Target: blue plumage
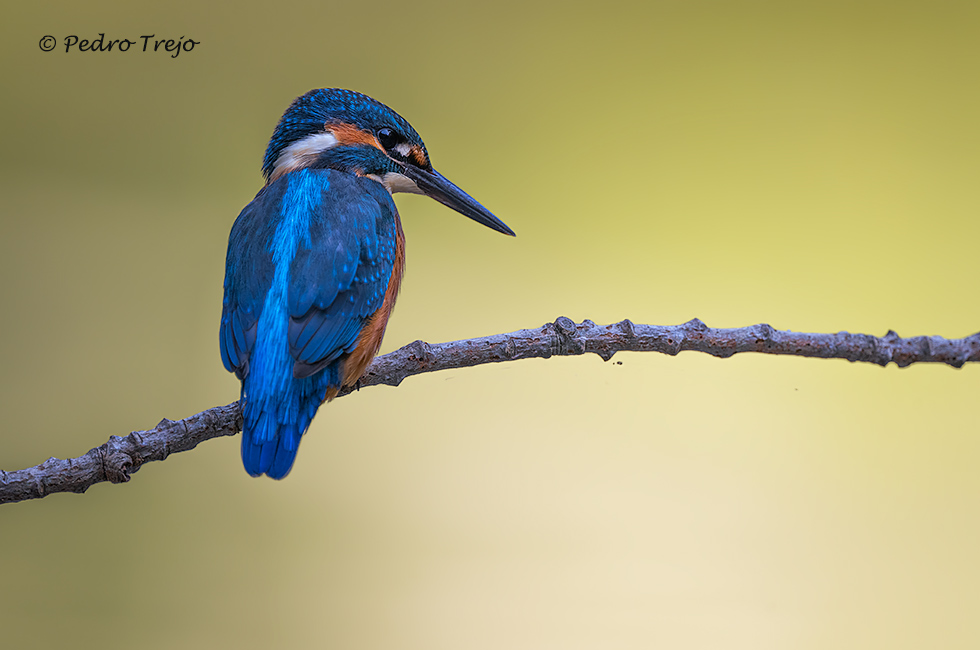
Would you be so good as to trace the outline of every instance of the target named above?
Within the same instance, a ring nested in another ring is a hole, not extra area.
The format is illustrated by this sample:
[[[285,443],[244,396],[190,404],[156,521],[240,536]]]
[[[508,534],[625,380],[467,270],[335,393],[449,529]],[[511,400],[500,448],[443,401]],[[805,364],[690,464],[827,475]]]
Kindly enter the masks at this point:
[[[313,90],[297,98],[286,112],[278,124],[268,145],[263,162],[263,173],[267,178],[271,176],[277,160],[283,148],[309,134],[323,129],[324,125],[330,123],[356,124],[369,132],[385,127],[394,127],[406,140],[423,148],[424,144],[415,129],[402,117],[385,105],[361,93],[343,89],[329,88]]]
[[[242,393],[244,422],[242,456],[249,474],[282,478],[291,468],[300,441],[328,389],[341,387],[343,355],[353,351],[365,321],[381,307],[394,261],[396,216],[393,199],[378,182],[335,170],[303,169],[284,176],[269,185],[243,210],[232,229],[228,250],[224,301],[220,333],[222,356],[226,368],[243,379]]]
[[[400,285],[404,262],[404,239],[391,192],[423,193],[482,224],[507,235],[514,233],[488,210],[433,169],[420,136],[406,121],[385,105],[359,93],[338,89],[319,89],[297,98],[283,115],[270,140],[262,165],[267,184],[237,218],[229,239],[219,346],[224,366],[242,381],[242,458],[248,474],[282,478],[291,470],[300,441],[323,400],[360,377],[378,350]]]

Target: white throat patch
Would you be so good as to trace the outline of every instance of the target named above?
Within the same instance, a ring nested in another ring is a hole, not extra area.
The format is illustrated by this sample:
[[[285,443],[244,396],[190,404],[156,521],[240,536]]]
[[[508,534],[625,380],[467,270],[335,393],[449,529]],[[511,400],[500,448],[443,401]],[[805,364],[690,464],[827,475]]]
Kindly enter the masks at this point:
[[[399,192],[417,194],[423,194],[414,181],[402,174],[397,172],[387,172],[381,179],[382,184],[387,188],[389,192],[393,194]]]

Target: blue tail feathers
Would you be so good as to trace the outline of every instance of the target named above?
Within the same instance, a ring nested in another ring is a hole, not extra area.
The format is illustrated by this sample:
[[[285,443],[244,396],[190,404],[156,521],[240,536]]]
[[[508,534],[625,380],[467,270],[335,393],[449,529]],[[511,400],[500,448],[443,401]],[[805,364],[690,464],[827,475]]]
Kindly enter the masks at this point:
[[[242,457],[246,471],[253,476],[268,474],[271,478],[281,479],[289,472],[294,462],[301,434],[295,425],[277,423],[274,415],[267,412],[259,412],[258,418],[246,416],[242,439]]]
[[[263,395],[261,390],[249,391],[249,378],[244,382],[242,395],[243,405],[242,458],[245,469],[252,477],[265,474],[274,479],[282,479],[290,472],[296,457],[300,441],[309,426],[321,403],[328,387],[335,384],[336,369],[328,367],[325,371],[309,378],[291,380],[292,384],[286,394]]]

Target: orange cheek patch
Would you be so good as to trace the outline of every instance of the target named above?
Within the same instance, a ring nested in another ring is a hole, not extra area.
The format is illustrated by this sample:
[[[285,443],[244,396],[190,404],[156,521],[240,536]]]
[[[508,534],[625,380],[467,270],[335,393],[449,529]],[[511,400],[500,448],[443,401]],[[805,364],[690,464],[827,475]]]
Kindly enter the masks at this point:
[[[325,124],[325,128],[333,133],[339,145],[351,145],[364,144],[375,147],[383,151],[385,151],[374,134],[363,130],[353,125],[346,123],[328,123]]]
[[[424,168],[428,166],[428,159],[424,150],[419,145],[413,145],[410,149],[409,156],[415,163],[417,165]]]

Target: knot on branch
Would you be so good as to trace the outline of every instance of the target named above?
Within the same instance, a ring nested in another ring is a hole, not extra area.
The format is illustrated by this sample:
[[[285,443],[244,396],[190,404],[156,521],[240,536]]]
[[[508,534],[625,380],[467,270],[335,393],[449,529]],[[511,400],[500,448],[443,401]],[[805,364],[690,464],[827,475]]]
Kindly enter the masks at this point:
[[[560,316],[552,325],[555,331],[554,344],[557,355],[575,355],[584,354],[586,350],[584,342],[576,338],[577,331],[577,327],[574,321],[568,317]]]
[[[615,326],[628,342],[633,342],[636,338],[635,324],[629,319],[625,319],[615,324]]]
[[[107,480],[113,483],[129,482],[132,473],[139,469],[143,462],[143,458],[136,452],[137,440],[133,440],[134,435],[138,437],[138,433],[134,432],[127,437],[111,436],[108,442],[93,450],[97,453],[102,470]]]
[[[694,318],[681,326],[686,334],[694,338],[701,339],[704,337],[704,333],[708,331],[708,326],[698,318]]]
[[[434,358],[431,346],[427,343],[421,340],[416,340],[408,346],[410,353],[418,362],[420,366],[424,367],[429,365]]]
[[[513,337],[508,336],[504,345],[503,351],[503,355],[506,359],[513,360],[518,358],[519,352],[517,345]]]
[[[554,324],[557,331],[567,337],[573,336],[576,332],[576,326],[573,320],[567,317],[561,316],[556,319]]]
[[[762,323],[755,326],[756,344],[761,347],[767,348],[772,345],[775,334],[775,329],[767,323]]]

